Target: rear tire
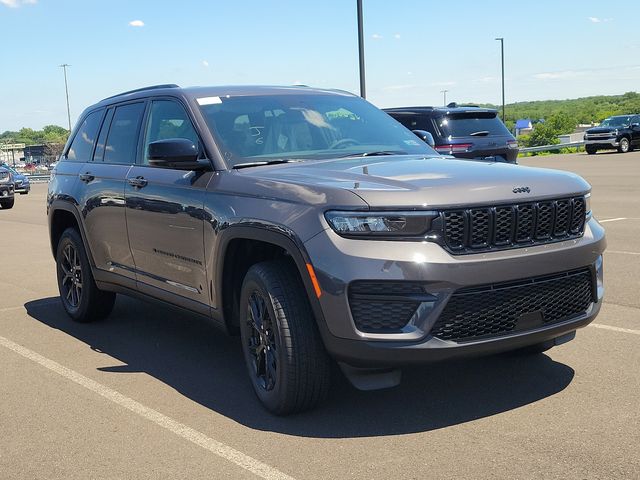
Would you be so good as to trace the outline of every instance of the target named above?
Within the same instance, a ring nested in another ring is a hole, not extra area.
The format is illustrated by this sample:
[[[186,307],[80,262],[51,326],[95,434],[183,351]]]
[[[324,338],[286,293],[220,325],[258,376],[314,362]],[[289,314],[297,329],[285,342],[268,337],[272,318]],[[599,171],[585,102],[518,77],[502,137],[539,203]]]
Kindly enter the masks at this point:
[[[96,286],[82,240],[76,229],[68,228],[63,233],[58,243],[56,254],[56,262],[58,286],[62,303],[66,312],[74,321],[84,323],[102,319],[108,316],[113,309],[116,293],[101,291]]]
[[[630,144],[629,140],[625,137],[623,137],[620,141],[619,143],[618,150],[619,153],[625,153],[629,152],[630,148]]]
[[[0,200],[0,205],[2,208],[3,209],[9,209],[13,208],[15,200],[16,199],[12,198],[10,199]]]
[[[585,149],[587,154],[592,155],[596,154],[597,150],[596,148],[587,146]]]
[[[330,360],[325,350],[303,286],[295,269],[283,261],[265,261],[252,266],[247,273],[243,282],[240,301],[240,333],[245,361],[254,391],[265,408],[278,416],[313,409],[327,397],[330,383]]]

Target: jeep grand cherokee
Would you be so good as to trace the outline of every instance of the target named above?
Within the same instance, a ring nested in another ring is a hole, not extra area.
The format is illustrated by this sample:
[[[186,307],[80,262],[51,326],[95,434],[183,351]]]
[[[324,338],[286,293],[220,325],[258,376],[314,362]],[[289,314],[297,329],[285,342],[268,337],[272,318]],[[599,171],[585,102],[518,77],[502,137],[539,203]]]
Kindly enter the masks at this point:
[[[590,185],[575,174],[506,164],[444,159],[406,128],[359,97],[344,92],[300,87],[229,87],[183,88],[166,84],[121,94],[92,105],[81,116],[50,179],[47,203],[51,242],[62,304],[71,318],[82,323],[107,317],[118,293],[160,300],[203,315],[228,333],[239,333],[248,375],[258,397],[271,412],[285,414],[314,407],[327,395],[331,362],[334,358],[354,385],[368,390],[396,385],[403,365],[514,350],[540,352],[564,342],[596,317],[603,299],[602,256],[605,246],[604,230],[590,214]]]

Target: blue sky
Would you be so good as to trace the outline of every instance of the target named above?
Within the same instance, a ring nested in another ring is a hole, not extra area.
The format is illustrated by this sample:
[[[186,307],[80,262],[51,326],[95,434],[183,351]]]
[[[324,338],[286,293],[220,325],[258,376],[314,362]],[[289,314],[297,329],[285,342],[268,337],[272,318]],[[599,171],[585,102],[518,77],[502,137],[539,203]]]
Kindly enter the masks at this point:
[[[0,40],[2,47],[0,78],[0,132],[24,127],[39,128],[47,124],[66,125],[64,82],[59,64],[68,63],[72,123],[89,104],[120,91],[157,83],[177,83],[181,85],[259,84],[299,84],[359,91],[355,0],[251,0],[235,1],[63,0],[0,0]],[[615,8],[600,0],[504,2],[491,0],[446,2],[410,0],[364,0],[367,99],[379,107],[442,104],[442,90],[448,89],[447,101],[500,103],[500,49],[494,37],[505,37],[506,89],[507,102],[546,99],[557,99],[640,90],[640,37],[637,33],[640,2],[628,1],[624,8]]]

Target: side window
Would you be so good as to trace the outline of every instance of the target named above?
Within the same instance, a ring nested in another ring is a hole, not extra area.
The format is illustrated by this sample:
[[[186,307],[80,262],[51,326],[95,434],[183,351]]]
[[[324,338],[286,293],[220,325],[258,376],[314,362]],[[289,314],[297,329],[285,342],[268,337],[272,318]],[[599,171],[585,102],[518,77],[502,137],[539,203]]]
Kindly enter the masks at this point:
[[[91,113],[86,117],[75,136],[65,157],[65,160],[86,162],[90,161],[95,142],[100,124],[100,121],[104,110],[98,110]]]
[[[135,103],[116,107],[110,127],[105,147],[104,158],[104,163],[129,164],[135,164],[137,145],[139,127],[145,107],[145,103]]]
[[[106,114],[102,123],[95,150],[93,160],[99,162],[103,161],[106,140],[109,129],[113,116],[114,112],[114,108],[109,108]]]
[[[198,136],[185,110],[179,103],[169,100],[157,100],[152,103],[145,133],[144,152],[143,163],[148,165],[148,148],[149,144],[155,141],[173,138],[182,138],[190,140],[196,145],[199,145],[199,141]]]

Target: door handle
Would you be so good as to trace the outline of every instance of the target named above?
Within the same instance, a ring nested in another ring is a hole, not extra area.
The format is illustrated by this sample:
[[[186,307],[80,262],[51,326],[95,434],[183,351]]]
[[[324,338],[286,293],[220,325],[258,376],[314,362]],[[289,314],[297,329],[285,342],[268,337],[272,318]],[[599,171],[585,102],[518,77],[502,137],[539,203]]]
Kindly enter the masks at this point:
[[[95,176],[90,173],[91,172],[87,172],[83,174],[80,174],[79,176],[80,180],[86,183],[89,183],[95,179]]]
[[[126,179],[128,183],[135,188],[141,188],[145,187],[148,183],[148,182],[144,177],[140,176],[133,178]]]

